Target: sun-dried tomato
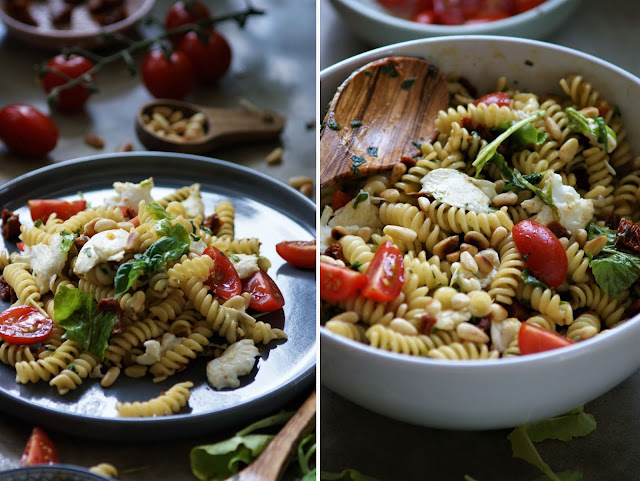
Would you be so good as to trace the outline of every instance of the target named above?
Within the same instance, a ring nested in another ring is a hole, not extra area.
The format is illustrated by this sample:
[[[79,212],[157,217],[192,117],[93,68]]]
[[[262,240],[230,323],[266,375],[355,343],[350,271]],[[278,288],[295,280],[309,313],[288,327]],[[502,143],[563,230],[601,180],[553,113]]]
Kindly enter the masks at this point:
[[[431,316],[427,315],[423,315],[420,319],[419,324],[419,332],[427,336],[431,334],[433,328],[437,322],[437,319]]]
[[[571,234],[564,226],[555,220],[550,222],[545,226],[559,239],[563,237],[570,238]]]
[[[636,252],[640,253],[640,226],[624,218],[620,220],[617,230],[615,244],[618,245],[622,245]]]
[[[605,221],[605,226],[609,228],[617,231],[621,218],[618,214],[614,212],[610,212],[606,218]]]
[[[329,245],[323,254],[338,260],[340,260],[348,264],[343,254],[342,243],[336,242]]]

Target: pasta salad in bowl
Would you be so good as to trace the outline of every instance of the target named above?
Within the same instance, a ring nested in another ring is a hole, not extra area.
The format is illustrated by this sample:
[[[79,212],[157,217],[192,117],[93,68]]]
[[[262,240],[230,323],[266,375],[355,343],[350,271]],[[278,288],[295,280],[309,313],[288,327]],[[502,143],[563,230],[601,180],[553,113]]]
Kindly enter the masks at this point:
[[[375,50],[337,64],[321,73],[323,103],[352,71],[375,59],[397,56],[424,58],[446,74],[450,105],[437,113],[432,139],[405,139],[417,146],[416,156],[403,158],[387,172],[323,188],[319,243],[321,254],[321,380],[333,390],[374,411],[412,423],[445,428],[480,429],[507,427],[558,414],[593,399],[630,375],[640,364],[633,347],[640,337],[640,324],[632,319],[640,308],[640,248],[637,219],[640,199],[640,144],[631,128],[640,118],[636,106],[640,81],[617,67],[575,51],[530,40],[479,36],[444,38],[409,42]]]

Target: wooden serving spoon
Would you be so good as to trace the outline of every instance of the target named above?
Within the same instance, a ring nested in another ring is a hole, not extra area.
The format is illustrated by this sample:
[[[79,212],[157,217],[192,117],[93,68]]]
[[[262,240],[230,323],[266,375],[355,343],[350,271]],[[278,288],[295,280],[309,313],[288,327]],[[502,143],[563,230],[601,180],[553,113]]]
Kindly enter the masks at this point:
[[[367,64],[350,75],[338,89],[330,104],[324,120],[320,146],[320,182],[322,187],[354,178],[368,176],[391,168],[405,157],[415,157],[420,151],[415,144],[431,140],[434,133],[434,122],[437,112],[448,107],[449,99],[447,83],[439,69],[422,59],[406,57],[388,57]]]
[[[275,112],[253,108],[240,108],[236,109],[207,107],[182,101],[167,99],[159,99],[143,105],[139,110],[136,117],[136,132],[142,144],[150,150],[154,150],[194,154],[204,154],[222,146],[261,140],[276,139],[283,130],[285,123],[285,118]],[[199,112],[205,115],[204,136],[196,140],[180,141],[170,139],[155,132],[144,121],[144,115],[152,116],[154,107],[164,106],[182,111],[186,119]]]
[[[288,459],[303,437],[310,432],[314,425],[316,410],[316,391],[313,392],[288,422],[272,440],[258,458],[251,464],[237,474],[224,481],[278,481],[286,468]]]

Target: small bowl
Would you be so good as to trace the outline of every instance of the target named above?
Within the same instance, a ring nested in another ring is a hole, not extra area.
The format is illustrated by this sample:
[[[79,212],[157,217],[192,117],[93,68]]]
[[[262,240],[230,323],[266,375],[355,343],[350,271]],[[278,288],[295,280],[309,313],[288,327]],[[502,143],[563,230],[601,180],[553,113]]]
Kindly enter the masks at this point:
[[[640,342],[640,320],[637,316],[606,332],[569,347],[532,355],[483,361],[448,361],[391,353],[341,337],[321,326],[321,382],[340,395],[372,411],[413,424],[450,429],[493,429],[510,427],[560,414],[596,398],[620,383],[640,367],[637,347]],[[580,73],[597,88],[601,96],[619,107],[633,153],[640,152],[640,79],[617,67],[600,59],[568,48],[532,40],[493,36],[456,36],[413,41],[374,50],[343,61],[320,72],[321,106],[327,105],[339,85],[356,69],[373,60],[390,56],[412,56],[424,58],[445,72],[465,77],[483,93],[494,89],[498,77],[506,76],[510,85],[517,85],[519,90],[542,94],[563,92],[557,82],[567,74]]]
[[[94,473],[85,468],[72,465],[57,464],[55,465],[38,465],[12,469],[5,471],[0,471],[0,481],[75,481],[107,481],[109,478]]]
[[[355,34],[371,46],[380,46],[417,39],[440,36],[461,35],[499,35],[538,39],[543,39],[561,26],[576,9],[581,0],[549,0],[526,12],[505,19],[474,25],[435,25],[418,23],[391,14],[375,0],[331,0],[332,4]]]
[[[88,49],[109,45],[112,41],[101,41],[100,36],[104,33],[125,33],[134,27],[136,23],[144,17],[153,7],[155,0],[125,0],[125,5],[128,10],[129,16],[122,20],[106,26],[102,27],[89,19],[86,4],[76,6],[80,15],[72,17],[71,29],[55,29],[48,24],[41,26],[32,26],[19,21],[12,17],[6,12],[4,1],[0,7],[0,19],[5,23],[10,34],[27,44],[47,50],[58,50],[75,46]],[[46,8],[46,3],[42,0],[37,0],[33,3],[38,9],[42,7]],[[36,20],[45,16],[44,10],[36,10]]]

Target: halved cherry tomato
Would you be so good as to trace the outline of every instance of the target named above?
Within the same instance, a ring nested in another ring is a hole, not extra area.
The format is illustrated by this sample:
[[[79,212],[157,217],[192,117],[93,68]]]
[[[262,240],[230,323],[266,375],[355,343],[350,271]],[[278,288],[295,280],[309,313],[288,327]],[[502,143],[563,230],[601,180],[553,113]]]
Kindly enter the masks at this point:
[[[556,236],[546,226],[531,220],[523,220],[514,226],[512,232],[514,241],[520,253],[524,258],[526,266],[536,278],[551,288],[556,288],[565,280],[568,269],[568,261],[564,248]]]
[[[316,264],[316,241],[285,241],[276,245],[276,251],[284,260],[293,265],[304,268],[314,268]]]
[[[242,290],[242,284],[233,264],[222,252],[213,246],[208,246],[202,254],[207,255],[214,260],[214,265],[210,270],[210,277],[205,283],[212,291],[217,296],[227,299],[241,294]]]
[[[515,13],[522,13],[531,9],[543,3],[546,0],[514,0]]]
[[[247,279],[242,280],[242,291],[251,293],[251,297],[250,308],[263,312],[269,312],[274,311],[283,307],[285,302],[281,292],[273,279],[264,271],[261,269]]]
[[[355,295],[367,282],[367,276],[351,269],[332,264],[325,262],[320,262],[320,296],[322,300],[333,302],[338,302],[349,298]]]
[[[30,210],[32,221],[40,220],[45,223],[52,213],[56,214],[58,218],[64,221],[81,211],[86,210],[86,200],[75,200],[70,202],[56,199],[36,199],[28,201],[28,206]]]
[[[419,23],[428,24],[436,24],[436,13],[432,10],[423,10],[418,12],[412,17],[412,21]]]
[[[19,155],[30,156],[44,156],[56,147],[59,136],[59,132],[54,122],[46,115],[30,105],[24,104],[12,104],[4,107],[0,110],[0,140],[6,144],[7,148]]]
[[[58,461],[57,451],[53,443],[43,430],[35,426],[28,440],[24,451],[21,458],[20,465],[25,466],[48,464],[56,464]]]
[[[16,246],[20,251],[24,251],[25,243],[21,241],[19,242],[17,242]]]
[[[351,201],[353,197],[343,191],[338,189],[333,193],[332,198],[332,207],[334,211],[335,211],[344,206]]]
[[[0,313],[0,338],[7,342],[22,345],[33,344],[42,341],[48,337],[53,327],[53,321],[49,318],[45,317],[39,310],[31,306],[14,306]]]
[[[553,332],[546,330],[535,325],[523,322],[519,330],[518,337],[518,343],[521,354],[531,354],[559,348],[571,345],[573,342]]]
[[[83,76],[94,67],[93,63],[85,57],[80,55],[72,54],[68,56],[61,54],[50,59],[47,64],[48,71],[42,79],[42,85],[45,92],[48,93],[55,87],[65,84],[71,79],[77,78]],[[70,112],[81,110],[91,94],[91,93],[85,82],[59,92],[57,97],[56,108],[62,111]]]
[[[497,104],[499,106],[510,106],[512,101],[508,94],[504,92],[495,92],[481,97],[474,101],[474,105],[478,105],[479,103],[483,103],[487,105],[493,104]]]
[[[468,25],[487,23],[507,18],[510,16],[506,13],[497,12],[495,13],[489,13],[476,15],[469,19],[464,22]]]
[[[399,250],[393,243],[386,241],[377,250],[367,270],[366,275],[368,280],[367,284],[362,293],[364,297],[379,302],[386,302],[395,299],[401,292],[404,282],[404,266],[403,257]]]

